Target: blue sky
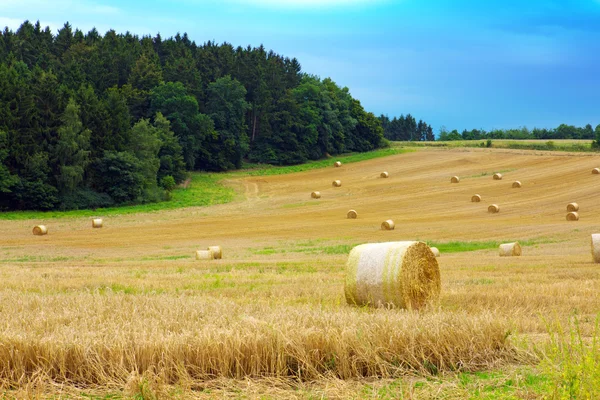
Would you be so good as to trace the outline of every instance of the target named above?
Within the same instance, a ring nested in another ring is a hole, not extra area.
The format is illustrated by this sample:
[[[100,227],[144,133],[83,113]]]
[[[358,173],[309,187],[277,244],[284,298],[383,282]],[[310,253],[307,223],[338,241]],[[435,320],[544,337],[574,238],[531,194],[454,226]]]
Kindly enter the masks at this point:
[[[50,26],[54,33],[66,21],[85,31],[95,27],[102,33],[111,28],[119,32],[171,36],[183,31],[199,44],[207,40],[226,41],[236,45],[261,45],[285,55],[298,58],[305,72],[334,79],[340,85],[349,87],[352,94],[361,101],[367,110],[392,116],[409,113],[430,123],[436,131],[443,125],[450,129],[530,127],[554,127],[561,123],[600,125],[600,0],[478,0],[213,0],[128,0],[0,0],[0,25],[16,29],[25,18]]]

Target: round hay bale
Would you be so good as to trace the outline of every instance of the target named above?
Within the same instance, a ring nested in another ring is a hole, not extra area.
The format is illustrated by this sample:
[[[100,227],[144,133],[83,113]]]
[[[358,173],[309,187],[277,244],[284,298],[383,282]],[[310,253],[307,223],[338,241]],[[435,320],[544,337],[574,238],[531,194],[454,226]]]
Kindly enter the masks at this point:
[[[502,244],[500,244],[499,249],[500,256],[504,257],[509,256],[521,256],[522,252],[521,247],[518,242]]]
[[[460,179],[458,176],[453,176],[451,179],[451,183],[459,183]]]
[[[496,204],[492,204],[488,206],[488,212],[491,213],[498,213],[499,211],[499,206]]]
[[[46,235],[48,232],[48,228],[44,225],[38,225],[33,228],[33,235],[42,236],[42,235]]]
[[[592,170],[592,174],[600,174],[600,168],[595,168]]]
[[[338,161],[337,161],[334,163],[334,167],[341,167],[342,165],[342,163]]]
[[[196,252],[196,260],[210,260],[214,259],[213,252],[210,250],[199,250],[197,251]]]
[[[387,178],[389,177],[389,173],[386,171],[385,171],[381,173],[380,176],[382,178]]]
[[[476,194],[471,197],[471,202],[481,202],[481,195],[477,194]]]
[[[356,211],[352,209],[348,211],[347,216],[348,219],[356,219],[358,215]]]
[[[493,179],[496,180],[501,180],[502,178],[502,174],[500,173],[496,173],[493,175]]]
[[[512,188],[521,188],[522,186],[521,182],[519,181],[515,181],[514,183],[513,181]]]
[[[568,212],[579,211],[579,207],[578,203],[572,202],[567,205],[567,210]]]
[[[92,221],[92,228],[102,228],[103,226],[103,220],[99,218],[93,218]]]
[[[569,212],[566,217],[566,220],[569,221],[577,221],[579,220],[579,216],[578,212]]]
[[[395,225],[394,221],[390,219],[383,222],[382,221],[381,228],[383,230],[394,230],[395,226]]]
[[[319,191],[315,191],[311,193],[311,198],[316,199],[322,198],[321,197],[321,195]]]
[[[591,248],[593,260],[596,263],[600,263],[600,234],[592,234],[591,237]]]
[[[209,245],[208,250],[211,251],[214,259],[222,259],[222,248],[219,246],[210,246]]]
[[[430,247],[430,248],[433,253],[435,257],[440,257],[440,251],[435,247]]]
[[[335,187],[341,187],[341,185],[342,185],[340,180],[335,180],[332,182],[332,186]]]
[[[351,250],[347,263],[344,292],[349,305],[381,307],[379,306],[393,306],[410,309],[419,309],[439,298],[441,287],[440,270],[435,256],[429,247],[423,242],[411,241],[398,242],[376,243],[359,245]]]

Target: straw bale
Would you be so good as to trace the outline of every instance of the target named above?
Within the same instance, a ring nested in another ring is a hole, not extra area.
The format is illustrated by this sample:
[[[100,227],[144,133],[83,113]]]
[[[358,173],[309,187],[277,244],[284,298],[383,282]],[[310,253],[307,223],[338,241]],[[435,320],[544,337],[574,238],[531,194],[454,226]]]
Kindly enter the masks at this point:
[[[519,181],[515,181],[514,183],[513,181],[512,188],[521,188],[522,186],[521,182]]]
[[[567,205],[567,210],[568,212],[579,211],[579,207],[578,203],[572,202]]]
[[[348,211],[347,216],[348,219],[356,219],[358,215],[356,211],[352,209]]]
[[[200,250],[196,251],[196,260],[210,260],[214,259],[214,256],[212,251],[210,250]]]
[[[435,247],[430,247],[431,250],[435,256],[436,257],[440,257],[440,251]]]
[[[103,220],[100,218],[93,218],[92,221],[92,228],[102,228],[103,226]]]
[[[453,176],[451,179],[451,183],[459,183],[460,179],[458,176]]]
[[[600,168],[595,168],[592,170],[592,174],[600,174]]]
[[[441,287],[440,270],[434,254],[425,243],[414,241],[375,243],[359,245],[351,250],[347,263],[344,292],[348,304],[361,306],[366,305],[375,307],[388,306],[411,309],[419,309],[439,299]]]
[[[214,260],[215,259],[221,259],[222,257],[222,248],[219,246],[210,246],[209,245],[208,250],[212,252]]]
[[[593,260],[596,263],[600,263],[600,234],[592,234],[591,237],[591,248]]]
[[[44,225],[38,225],[33,228],[33,235],[39,235],[37,236],[46,235],[48,232],[48,228]]]
[[[506,257],[513,256],[521,256],[522,252],[521,247],[518,242],[502,244],[500,244],[499,249],[500,256]]]
[[[493,179],[496,180],[501,180],[502,178],[502,174],[500,173],[496,173],[493,175]]]
[[[319,191],[315,191],[311,193],[311,198],[316,199],[322,198],[321,197],[321,195]]]
[[[387,178],[389,177],[389,173],[386,171],[385,171],[381,173],[380,176],[382,178]]]
[[[477,194],[476,194],[471,197],[471,202],[480,202],[481,200],[481,195]]]
[[[341,167],[342,165],[342,163],[338,161],[337,161],[334,163],[334,167]]]
[[[488,206],[488,212],[491,213],[498,213],[499,211],[499,206],[496,204],[492,204]]]
[[[569,212],[566,217],[567,221],[577,221],[579,220],[579,216],[578,212]]]
[[[332,186],[335,187],[341,187],[341,185],[342,185],[340,180],[335,180],[332,182]]]
[[[395,226],[395,224],[393,220],[390,219],[385,221],[381,224],[381,229],[384,230],[394,230]]]

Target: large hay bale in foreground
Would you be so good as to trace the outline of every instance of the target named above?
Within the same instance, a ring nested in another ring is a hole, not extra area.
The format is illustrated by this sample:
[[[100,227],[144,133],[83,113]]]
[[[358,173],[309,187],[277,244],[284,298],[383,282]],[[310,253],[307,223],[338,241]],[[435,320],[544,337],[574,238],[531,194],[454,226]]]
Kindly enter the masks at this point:
[[[500,173],[496,173],[493,175],[493,179],[496,180],[501,180],[502,178],[502,174]]]
[[[332,186],[335,187],[341,187],[341,181],[339,180],[335,180],[332,182]]]
[[[48,232],[48,228],[44,225],[38,225],[33,228],[33,235],[39,235],[37,236],[46,235]]]
[[[600,168],[595,168],[592,170],[592,174],[600,174]]]
[[[455,176],[451,177],[451,183],[459,183],[460,179],[458,176]]]
[[[381,173],[380,176],[382,178],[387,178],[389,177],[389,173],[386,171],[385,171]]]
[[[92,228],[102,228],[103,226],[103,220],[99,218],[93,218],[92,221]]]
[[[492,204],[488,206],[488,212],[491,213],[498,213],[499,211],[499,206],[496,204]]]
[[[208,250],[211,251],[214,259],[222,259],[222,248],[219,246],[210,246],[209,245]]]
[[[435,257],[439,257],[440,255],[440,250],[435,247],[430,247],[431,250],[435,256]]]
[[[347,216],[348,219],[356,219],[357,217],[358,216],[356,211],[352,209],[348,211]]]
[[[395,226],[395,225],[394,221],[390,219],[383,222],[382,221],[381,228],[383,230],[394,230]]]
[[[477,194],[476,194],[471,197],[471,202],[481,202],[481,195]]]
[[[577,221],[579,220],[579,216],[578,212],[569,212],[566,217],[566,220],[569,221]]]
[[[521,182],[519,181],[515,181],[514,183],[513,181],[512,188],[521,188],[522,186]]]
[[[319,191],[315,191],[311,193],[311,198],[316,199],[322,198],[321,197],[321,195]]]
[[[567,205],[567,210],[568,212],[579,211],[579,207],[578,203],[572,202]]]
[[[210,260],[215,259],[211,250],[199,250],[197,251],[196,252],[196,260]]]
[[[338,161],[337,161],[334,163],[334,167],[341,167],[342,165],[342,163]]]
[[[500,256],[521,256],[522,252],[521,247],[518,242],[513,242],[515,243],[511,243],[501,244],[499,247],[499,252]]]
[[[399,242],[377,243],[359,245],[351,250],[347,263],[344,292],[348,304],[361,306],[366,305],[377,307],[382,306],[392,306],[411,309],[419,309],[439,298],[441,284],[439,267],[435,256],[429,247],[423,242],[409,241]]]
[[[600,263],[600,234],[592,234],[591,237],[591,249],[593,260],[596,263]]]

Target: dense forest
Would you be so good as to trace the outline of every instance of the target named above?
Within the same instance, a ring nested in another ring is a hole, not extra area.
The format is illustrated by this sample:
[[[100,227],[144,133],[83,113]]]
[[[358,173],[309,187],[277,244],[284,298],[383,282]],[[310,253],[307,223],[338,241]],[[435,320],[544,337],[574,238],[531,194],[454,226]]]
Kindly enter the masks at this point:
[[[109,31],[103,36],[94,29],[85,33],[66,24],[55,35],[48,29],[26,21],[14,32],[6,28],[0,35],[0,209],[74,209],[163,200],[174,187],[183,180],[189,170],[222,171],[240,167],[243,160],[281,165],[298,163],[350,151],[369,151],[384,145],[383,130],[379,119],[363,109],[359,101],[330,79],[322,79],[302,72],[300,62],[258,47],[238,47],[210,42],[198,45],[185,34],[166,39]]]
[[[562,124],[553,129],[537,128],[529,129],[525,127],[513,129],[499,129],[487,131],[478,129],[464,130],[460,133],[457,130],[449,131],[442,127],[440,131],[438,140],[442,141],[465,140],[496,139],[512,139],[516,140],[535,139],[545,139],[549,140],[564,139],[595,139],[600,142],[600,125],[597,125],[595,129],[589,123],[584,127],[578,127],[570,125]]]
[[[409,113],[406,117],[402,114],[399,118],[395,117],[391,119],[386,115],[379,116],[379,119],[382,125],[384,132],[385,139],[396,141],[435,141],[435,136],[432,127],[420,119],[417,123],[417,120]]]

